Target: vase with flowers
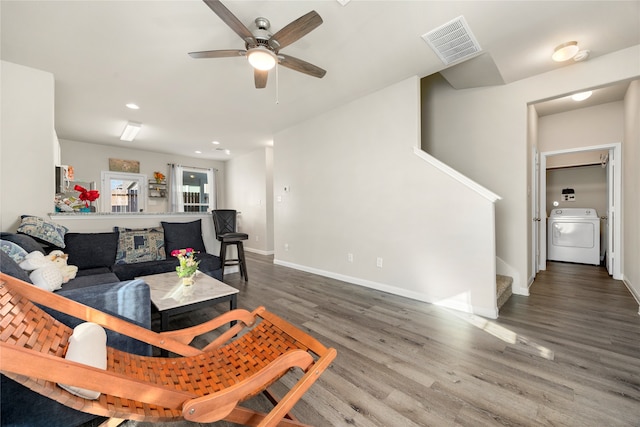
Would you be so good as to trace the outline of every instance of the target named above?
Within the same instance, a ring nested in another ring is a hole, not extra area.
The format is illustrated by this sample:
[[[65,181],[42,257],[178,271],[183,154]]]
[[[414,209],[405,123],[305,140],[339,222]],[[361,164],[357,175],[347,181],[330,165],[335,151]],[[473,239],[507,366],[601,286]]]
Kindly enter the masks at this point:
[[[158,171],[155,171],[154,174],[154,178],[157,184],[158,183],[162,183],[165,179],[165,175],[162,173]]]
[[[78,198],[84,203],[85,207],[79,209],[85,211],[89,211],[90,202],[97,200],[99,198],[100,194],[98,190],[89,190],[79,185],[75,185],[74,188],[75,191],[79,192]]]
[[[183,285],[188,286],[193,285],[200,261],[195,258],[195,252],[193,248],[186,248],[184,249],[177,249],[172,251],[171,255],[179,259],[179,264],[176,268],[177,274],[182,280]]]

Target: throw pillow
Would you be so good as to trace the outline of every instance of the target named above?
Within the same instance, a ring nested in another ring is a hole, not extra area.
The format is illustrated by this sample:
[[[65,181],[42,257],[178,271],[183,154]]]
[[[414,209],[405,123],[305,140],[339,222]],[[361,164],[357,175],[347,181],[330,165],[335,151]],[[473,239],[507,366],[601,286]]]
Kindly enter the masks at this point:
[[[197,252],[207,252],[202,238],[201,221],[199,218],[198,220],[186,223],[179,223],[161,222],[164,231],[165,239],[165,250],[168,255],[174,250],[181,249],[192,248]]]
[[[21,247],[13,242],[4,240],[0,240],[0,246],[1,250],[11,257],[17,264],[23,261],[27,255],[27,251],[26,251]]]
[[[107,364],[107,349],[106,345],[107,337],[105,330],[100,325],[90,322],[85,322],[75,327],[71,336],[69,339],[69,343],[65,359],[100,369],[106,370]],[[86,399],[95,400],[99,398],[101,392],[84,389],[79,387],[62,384],[57,385],[73,394]]]
[[[16,232],[28,235],[38,240],[55,246],[61,248],[65,248],[65,235],[68,230],[66,227],[47,221],[41,217],[23,215],[21,218],[21,223]]]
[[[119,233],[119,237],[115,263],[118,264],[128,264],[149,261],[164,260],[166,257],[164,246],[164,230],[161,228],[135,229],[130,229],[115,227],[113,229]]]
[[[68,255],[67,261],[69,265],[77,266],[79,270],[104,267],[111,267],[114,265],[118,242],[118,233],[110,232],[104,233],[66,233],[65,238],[66,246],[65,251]]]

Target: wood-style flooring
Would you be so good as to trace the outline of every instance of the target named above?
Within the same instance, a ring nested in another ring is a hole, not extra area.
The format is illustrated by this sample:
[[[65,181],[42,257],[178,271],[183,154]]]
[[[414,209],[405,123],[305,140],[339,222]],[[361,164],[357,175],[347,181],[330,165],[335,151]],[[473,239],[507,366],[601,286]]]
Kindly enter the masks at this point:
[[[239,289],[239,307],[250,309],[262,305],[309,332],[325,344],[338,350],[338,358],[293,410],[301,421],[318,427],[333,426],[393,427],[440,426],[640,426],[640,318],[637,304],[622,282],[611,279],[601,267],[550,262],[547,270],[539,273],[527,297],[514,295],[501,309],[499,320],[490,320],[272,264],[272,257],[246,253],[250,281],[244,282],[237,273],[227,275],[224,282]],[[210,309],[177,316],[170,321],[172,328],[188,326],[218,315]],[[259,409],[266,403],[259,396],[248,405]],[[122,426],[141,427],[153,424],[128,421]],[[181,421],[170,425],[177,427],[196,425]],[[206,426],[228,427],[233,424],[218,422]]]

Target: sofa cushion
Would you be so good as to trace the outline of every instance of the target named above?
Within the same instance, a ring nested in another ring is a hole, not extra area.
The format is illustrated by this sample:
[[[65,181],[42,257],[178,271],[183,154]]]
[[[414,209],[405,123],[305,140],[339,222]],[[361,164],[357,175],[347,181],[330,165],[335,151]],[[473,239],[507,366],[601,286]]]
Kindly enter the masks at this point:
[[[150,261],[142,263],[126,264],[117,264],[112,267],[113,272],[115,273],[120,280],[131,280],[138,277],[175,271],[176,266],[178,265],[178,259],[171,257],[167,259],[156,261]]]
[[[118,241],[118,233],[112,232],[104,233],[67,233],[65,237],[66,246],[65,251],[68,255],[67,264],[77,266],[79,270],[91,268],[106,267],[110,267],[114,264]]]
[[[45,253],[43,247],[40,243],[30,236],[24,234],[20,234],[3,232],[0,235],[0,239],[12,242],[18,245],[28,253],[39,251]]]
[[[65,248],[65,235],[68,230],[66,227],[56,224],[39,217],[26,215],[21,216],[21,223],[16,232],[28,235],[39,241],[61,248]]]
[[[62,285],[62,290],[64,291],[74,289],[86,288],[94,286],[113,283],[119,281],[119,278],[113,273],[109,271],[99,273],[95,273],[100,269],[87,270],[95,272],[90,275],[85,275],[79,276]]]
[[[134,280],[76,289],[61,289],[57,294],[136,324],[147,329],[151,329],[151,308],[150,291],[148,286],[143,280]],[[126,352],[142,355],[151,355],[152,349],[150,345],[107,329],[107,345]],[[72,328],[85,321],[72,316],[47,308],[44,308],[50,315]]]
[[[192,248],[197,252],[207,252],[202,237],[201,224],[201,220],[199,219],[192,222],[183,223],[161,222],[165,236],[165,250],[166,254],[170,254],[174,250],[181,249]]]
[[[165,242],[163,228],[130,229],[114,227],[119,236],[115,264],[128,264],[149,261],[162,260],[166,258],[164,246]]]
[[[32,283],[28,275],[8,254],[3,251],[0,251],[0,271],[11,276],[29,283]]]
[[[120,280],[131,280],[137,277],[170,272],[174,272],[179,263],[176,257],[170,257],[165,260],[157,261],[151,261],[143,263],[133,264],[121,264],[113,266],[113,272],[117,275]],[[204,273],[219,280],[222,278],[222,269],[220,258],[214,255],[203,253],[197,254],[197,259],[200,260],[199,270]]]

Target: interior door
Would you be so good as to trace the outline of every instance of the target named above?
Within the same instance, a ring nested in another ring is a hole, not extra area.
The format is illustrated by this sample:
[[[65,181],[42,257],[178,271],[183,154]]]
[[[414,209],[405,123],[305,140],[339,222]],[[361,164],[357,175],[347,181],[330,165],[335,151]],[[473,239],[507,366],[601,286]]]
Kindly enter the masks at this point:
[[[615,206],[614,188],[615,182],[615,172],[616,162],[614,149],[609,149],[608,157],[608,161],[606,165],[607,171],[607,184],[606,188],[608,204],[607,205],[607,212],[604,218],[604,230],[605,228],[607,246],[606,251],[606,267],[609,275],[614,275],[614,264],[616,261],[616,256],[614,252],[615,245],[615,234],[614,229],[617,213],[617,206]]]
[[[539,237],[540,221],[541,221],[540,214],[539,179],[540,181],[540,161],[537,147],[534,146],[532,150],[532,172],[533,172],[531,193],[532,197],[532,226],[531,230],[532,246],[532,252],[531,256],[532,268],[531,268],[533,279],[539,270],[540,256],[540,241]]]

